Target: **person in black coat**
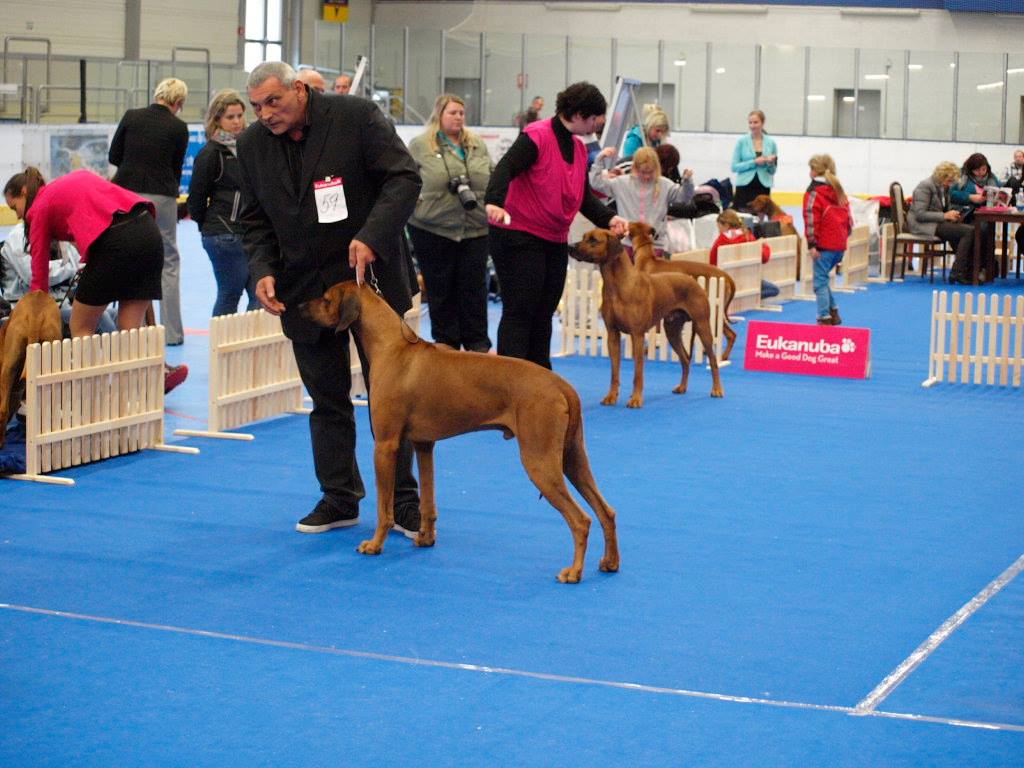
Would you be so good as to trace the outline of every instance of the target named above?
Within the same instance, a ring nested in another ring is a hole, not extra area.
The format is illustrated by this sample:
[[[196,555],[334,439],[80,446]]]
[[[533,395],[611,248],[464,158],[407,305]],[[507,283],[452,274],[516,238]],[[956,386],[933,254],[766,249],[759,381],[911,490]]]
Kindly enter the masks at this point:
[[[238,139],[237,148],[242,173],[244,241],[259,301],[268,312],[281,316],[284,332],[292,341],[299,372],[314,403],[310,424],[315,469],[324,497],[296,527],[302,533],[317,533],[358,523],[358,503],[365,493],[355,457],[355,419],[350,397],[349,334],[325,329],[299,316],[299,304],[319,297],[334,283],[351,278],[376,280],[386,300],[400,315],[412,307],[409,273],[400,242],[404,226],[416,204],[421,184],[416,165],[388,120],[371,101],[350,96],[320,95],[297,80],[295,70],[283,62],[267,62],[253,69],[247,82],[248,98],[259,121],[248,127]],[[418,491],[411,469],[412,449],[406,440],[401,447],[396,475],[395,528],[412,537],[419,528]],[[372,375],[360,350],[366,380]]]
[[[183,330],[180,307],[180,257],[176,244],[177,218],[177,199],[188,140],[188,127],[177,115],[183,107],[187,96],[187,85],[178,78],[167,78],[159,83],[154,92],[153,103],[143,108],[128,110],[122,118],[111,141],[108,157],[109,162],[118,168],[112,180],[117,185],[141,195],[153,203],[164,246],[164,263],[161,281],[160,319],[165,328],[167,345],[183,344]]]
[[[240,170],[236,154],[237,137],[245,127],[245,105],[239,93],[232,89],[223,89],[212,97],[204,123],[208,141],[198,153],[193,166],[187,203],[189,215],[199,225],[203,246],[211,261],[217,286],[217,295],[212,313],[214,317],[236,313],[243,289],[249,293],[248,310],[259,309],[259,303],[255,295],[255,283],[250,278],[248,258],[242,245]]]

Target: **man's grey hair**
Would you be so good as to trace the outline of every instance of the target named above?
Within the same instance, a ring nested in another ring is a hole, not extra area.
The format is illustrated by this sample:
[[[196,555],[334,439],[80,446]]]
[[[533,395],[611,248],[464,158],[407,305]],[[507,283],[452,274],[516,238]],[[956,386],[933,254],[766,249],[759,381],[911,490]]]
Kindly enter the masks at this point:
[[[277,78],[285,88],[291,87],[296,79],[297,74],[293,67],[284,62],[276,61],[262,63],[253,69],[248,78],[245,89],[249,90],[261,86],[267,79]]]

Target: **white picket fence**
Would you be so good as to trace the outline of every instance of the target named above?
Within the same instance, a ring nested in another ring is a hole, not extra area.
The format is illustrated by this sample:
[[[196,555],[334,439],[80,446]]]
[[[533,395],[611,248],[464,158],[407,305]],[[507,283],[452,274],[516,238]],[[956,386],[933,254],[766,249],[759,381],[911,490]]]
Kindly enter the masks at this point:
[[[74,486],[72,479],[45,475],[52,472],[146,449],[153,449],[185,453],[198,453],[198,448],[164,445],[164,327],[156,326],[134,330],[32,345],[27,348],[26,371],[26,472],[9,478]]]
[[[928,377],[921,385],[927,387],[943,382],[1021,387],[1021,370],[1024,365],[1024,296],[992,295],[954,292],[949,296],[946,291],[933,291]]]
[[[561,342],[561,354],[600,357],[608,357],[608,338],[600,313],[602,277],[599,270],[592,265],[570,263],[560,309],[562,327]],[[707,291],[711,310],[711,325],[714,342],[714,350],[720,366],[728,365],[721,360],[724,313],[722,291],[724,282],[719,278],[714,278],[709,286],[705,277],[697,281]],[[678,360],[671,347],[660,323],[645,335],[647,360]],[[693,364],[703,363],[706,356],[699,337],[694,336],[694,350],[689,349],[692,323],[686,323],[682,333],[684,346],[690,354]],[[631,340],[626,336],[625,355],[632,355]]]
[[[309,411],[303,407],[303,387],[295,360],[291,342],[283,333],[279,318],[262,309],[212,318],[209,333],[209,377],[208,430],[177,429],[176,435],[252,440],[252,434],[226,431],[285,413],[305,413]]]

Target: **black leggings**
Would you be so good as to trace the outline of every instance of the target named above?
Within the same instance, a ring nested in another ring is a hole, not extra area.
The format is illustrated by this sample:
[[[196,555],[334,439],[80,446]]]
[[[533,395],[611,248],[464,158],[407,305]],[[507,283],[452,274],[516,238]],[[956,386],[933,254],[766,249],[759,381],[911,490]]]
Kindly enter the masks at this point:
[[[500,286],[503,308],[498,330],[497,354],[529,360],[550,369],[550,348],[552,333],[552,317],[562,296],[567,269],[568,251],[566,243],[548,241],[522,231],[491,227],[490,232],[491,253]]]

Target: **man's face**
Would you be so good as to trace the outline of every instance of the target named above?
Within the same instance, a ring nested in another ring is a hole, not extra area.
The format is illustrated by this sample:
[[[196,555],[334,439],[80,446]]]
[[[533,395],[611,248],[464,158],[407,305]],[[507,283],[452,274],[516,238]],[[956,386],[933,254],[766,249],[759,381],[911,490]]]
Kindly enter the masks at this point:
[[[277,77],[271,77],[258,86],[249,89],[248,96],[257,119],[275,135],[281,135],[291,130],[300,128],[304,123],[307,94],[304,86],[298,79],[287,89]]]
[[[544,99],[539,97],[532,100],[531,106],[532,110],[539,114],[543,108],[544,104]]]
[[[352,82],[352,78],[348,75],[343,74],[337,77],[334,84],[334,92],[337,94],[349,94]]]

